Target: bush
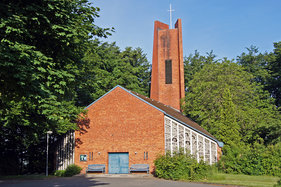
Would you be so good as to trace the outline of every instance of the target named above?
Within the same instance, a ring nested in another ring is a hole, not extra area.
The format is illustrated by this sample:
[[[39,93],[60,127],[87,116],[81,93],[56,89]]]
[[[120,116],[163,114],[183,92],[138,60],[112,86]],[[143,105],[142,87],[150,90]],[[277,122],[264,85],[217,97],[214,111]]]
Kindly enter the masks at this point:
[[[81,172],[82,168],[74,164],[70,165],[66,168],[64,175],[66,177],[70,177],[74,175],[79,174]]]
[[[54,174],[54,175],[59,177],[63,177],[65,173],[65,170],[56,170]]]
[[[65,169],[67,170],[56,170],[54,174],[55,176],[64,177],[70,177],[74,175],[79,174],[81,172],[82,168],[74,164],[70,165]]]
[[[178,153],[174,153],[172,157],[171,154],[162,155],[160,156],[154,161],[156,169],[155,170],[155,175],[160,178],[176,180],[195,180],[200,179],[207,178],[207,176],[211,174],[214,167],[211,166],[203,162],[199,162],[199,164],[197,161],[193,156],[189,154],[184,154],[182,151]]]
[[[257,143],[252,146],[246,145],[226,145],[223,149],[224,154],[219,162],[219,169],[226,173],[246,174],[249,175],[262,175],[281,176],[281,144],[272,145],[266,146]]]

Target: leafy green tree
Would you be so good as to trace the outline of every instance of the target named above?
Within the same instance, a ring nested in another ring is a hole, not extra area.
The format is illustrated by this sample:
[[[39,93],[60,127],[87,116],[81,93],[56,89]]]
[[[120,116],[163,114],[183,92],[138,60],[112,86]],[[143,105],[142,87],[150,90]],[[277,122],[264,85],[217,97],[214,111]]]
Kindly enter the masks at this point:
[[[274,101],[266,91],[263,91],[262,87],[253,82],[253,76],[244,70],[241,66],[229,61],[225,61],[220,63],[204,65],[202,69],[194,75],[193,79],[188,84],[189,89],[187,94],[184,108],[184,112],[200,124],[207,130],[215,136],[228,143],[232,142],[237,143],[241,140],[246,143],[252,143],[256,141],[264,141],[268,143],[276,140],[271,133],[271,128],[280,128],[280,114],[276,109],[273,104]]]
[[[55,0],[51,1],[45,0],[32,1],[12,0],[4,0],[0,2],[0,34],[1,38],[0,45],[0,138],[1,143],[0,146],[1,153],[0,164],[1,166],[0,173],[8,173],[9,164],[14,165],[15,171],[9,171],[16,173],[20,172],[19,168],[34,163],[43,161],[42,157],[46,131],[51,130],[54,132],[54,136],[76,128],[75,120],[77,119],[77,114],[81,113],[81,108],[75,106],[75,101],[76,94],[75,90],[76,84],[75,80],[84,52],[87,48],[88,41],[94,36],[102,37],[108,35],[108,29],[103,29],[93,24],[95,18],[98,17],[98,8],[92,7],[90,3],[86,0]],[[36,163],[37,167],[33,171],[39,170],[45,165]]]
[[[212,51],[208,53],[207,52],[207,56],[203,56],[197,51],[195,51],[194,54],[190,54],[189,56],[184,58],[184,71],[185,87],[189,88],[188,87],[188,82],[192,80],[195,73],[199,71],[207,64],[217,63],[219,60],[216,59],[216,55]]]
[[[276,100],[276,106],[280,107],[281,105],[281,42],[276,42],[278,43],[274,43],[274,51],[268,55],[269,57],[268,64],[268,68],[270,73],[270,77],[269,79],[267,88],[271,94]]]
[[[130,76],[129,74],[128,77],[132,77],[132,81],[129,82],[129,84],[121,84],[123,85],[127,88],[147,96],[149,95],[149,86],[151,70],[151,66],[148,61],[146,56],[143,52],[141,48],[132,49],[131,47],[127,47],[124,51],[121,52],[121,58],[124,62],[125,63],[128,70],[127,72],[130,72]]]
[[[242,138],[240,133],[240,129],[239,125],[237,121],[237,112],[236,114],[237,109],[232,100],[232,95],[228,86],[223,89],[223,92],[221,96],[222,100],[221,104],[218,109],[219,109],[219,115],[220,115],[217,121],[217,126],[214,127],[217,135],[216,138],[220,139],[222,141],[227,144],[232,142],[239,143]]]
[[[253,46],[249,48],[247,48],[248,52],[249,53],[243,53],[239,56],[237,58],[237,62],[245,68],[245,70],[252,74],[255,78],[253,80],[260,84],[264,86],[264,89],[269,91],[272,97],[275,98],[275,103],[277,107],[280,107],[281,96],[281,77],[280,79],[281,71],[280,72],[281,64],[281,42],[276,42],[278,43],[274,43],[274,51],[270,53],[265,53],[263,54],[258,52],[258,48]]]
[[[258,48],[253,46],[247,49],[249,53],[242,53],[237,59],[238,64],[242,65],[246,71],[250,73],[254,76],[253,81],[254,81],[262,86],[263,90],[267,90],[275,100],[275,105],[280,108],[280,92],[279,92],[281,84],[280,77],[281,74],[280,69],[281,60],[280,55],[281,42],[278,43],[274,43],[274,48],[275,46],[274,52],[268,53],[263,54],[258,52]],[[260,130],[260,134],[266,141],[270,142],[272,140],[276,142],[280,141],[280,134],[281,129],[279,123],[281,117],[279,112],[277,115],[276,112],[268,112],[264,114],[268,120],[261,128],[265,130]]]
[[[243,66],[245,70],[246,71],[250,73],[254,76],[254,79],[253,80],[263,85],[266,85],[269,77],[269,72],[267,67],[268,59],[268,55],[266,52],[265,54],[259,53],[258,48],[254,46],[250,46],[249,48],[246,48],[248,52],[247,53],[243,52],[240,56],[237,57],[237,62],[238,64]]]
[[[128,47],[123,51],[113,43],[104,43],[98,40],[93,40],[90,44],[86,53],[83,59],[83,63],[80,67],[79,78],[76,80],[80,82],[77,88],[78,97],[77,98],[77,104],[81,106],[85,106],[97,99],[115,86],[118,85],[124,86],[126,88],[148,96],[149,89],[150,71],[150,65],[147,60],[146,56],[140,48],[133,49],[130,47]]]

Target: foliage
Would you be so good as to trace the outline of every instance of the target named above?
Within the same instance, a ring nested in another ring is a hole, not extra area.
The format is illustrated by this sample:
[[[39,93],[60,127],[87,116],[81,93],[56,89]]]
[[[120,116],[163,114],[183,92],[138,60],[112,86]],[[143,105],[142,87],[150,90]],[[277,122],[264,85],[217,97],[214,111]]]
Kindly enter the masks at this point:
[[[81,172],[82,168],[74,164],[70,165],[66,168],[64,175],[66,177],[70,177],[74,175],[79,174]]]
[[[54,174],[55,176],[62,177],[70,177],[75,175],[80,174],[80,173],[82,169],[82,168],[74,164],[69,165],[66,169],[67,170],[56,170]]]
[[[281,127],[281,115],[274,98],[277,98],[270,89],[271,87],[278,91],[278,77],[280,73],[278,68],[275,68],[275,78],[273,75],[273,67],[278,66],[278,50],[279,46],[276,42],[274,53],[264,54],[258,53],[258,49],[252,46],[248,49],[248,53],[242,53],[237,59],[237,63],[233,63],[225,58],[221,62],[212,60],[211,63],[206,63],[206,57],[200,56],[199,52],[190,58],[186,66],[192,66],[197,68],[185,68],[191,71],[190,79],[187,83],[187,91],[184,109],[185,113],[200,124],[217,138],[225,143],[223,150],[223,154],[219,166],[221,171],[228,173],[241,173],[249,175],[267,175],[280,176],[281,169],[280,160],[280,149]]]
[[[161,155],[154,161],[155,165],[155,175],[160,178],[176,180],[196,180],[205,178],[209,175],[213,168],[209,165],[200,160],[199,164],[196,159],[191,155],[188,154],[184,154],[182,151],[178,153],[174,153],[172,157],[171,154]]]
[[[268,64],[268,68],[270,73],[270,77],[268,83],[267,88],[271,94],[276,100],[276,106],[281,107],[281,66],[281,41],[279,42],[274,43],[274,51],[268,55],[269,57]]]
[[[188,84],[189,89],[186,98],[184,109],[185,113],[203,126],[207,130],[217,138],[227,144],[231,143],[235,143],[239,144],[241,140],[246,143],[252,143],[256,141],[263,141],[266,143],[276,141],[276,135],[272,134],[271,129],[276,129],[280,128],[280,115],[273,103],[274,101],[267,92],[263,90],[263,87],[251,81],[253,77],[250,73],[246,72],[242,67],[225,59],[222,63],[207,64],[198,72],[194,74],[193,78]]]
[[[253,80],[260,84],[264,86],[264,89],[269,91],[272,97],[275,98],[275,103],[277,107],[281,107],[281,89],[280,91],[281,84],[281,80],[280,76],[281,72],[281,42],[276,42],[278,43],[274,43],[274,51],[270,53],[265,53],[263,54],[258,52],[258,48],[253,46],[249,48],[247,48],[248,52],[249,53],[242,53],[237,59],[238,64],[242,65],[245,69],[247,71],[253,75],[254,79]]]
[[[281,176],[281,159],[280,161],[281,153],[281,144],[271,145],[267,147],[261,144],[255,143],[253,146],[247,145],[226,145],[223,149],[224,154],[219,162],[219,169],[227,173],[245,174],[250,175],[264,175]]]
[[[103,95],[115,86],[118,85],[124,86],[126,88],[148,96],[149,91],[150,71],[150,66],[146,57],[146,56],[140,48],[132,49],[131,47],[127,47],[123,52],[113,43],[103,43],[98,40],[93,40],[89,45],[88,49],[83,59],[83,63],[80,67],[79,75],[77,79],[75,80],[79,82],[77,89],[78,96],[77,99],[77,104],[80,106],[86,106]]]
[[[265,54],[259,53],[259,52],[258,48],[254,46],[250,46],[249,48],[245,48],[247,49],[247,53],[243,52],[240,56],[237,57],[237,63],[243,67],[244,67],[244,70],[252,74],[253,76],[253,81],[254,81],[263,85],[265,85],[267,82],[270,75],[267,67],[267,63],[269,58],[267,53]]]
[[[65,173],[65,170],[56,170],[54,173],[54,175],[60,177],[64,177]]]
[[[84,53],[87,48],[87,44],[90,39],[95,36],[106,36],[108,33],[108,29],[103,29],[93,24],[94,20],[98,15],[99,9],[94,7],[86,0],[55,0],[51,1],[45,0],[32,1],[12,0],[5,0],[0,2],[0,70],[0,141],[2,142],[0,146],[0,173],[21,173],[26,169],[35,172],[41,172],[45,164],[39,164],[44,161],[44,150],[46,138],[46,131],[51,130],[54,132],[53,137],[72,129],[76,128],[75,121],[82,108],[75,106],[75,102],[76,94],[75,89],[77,82],[75,81],[78,68]]]
[[[214,55],[213,51],[209,52],[206,56],[200,55],[201,54],[197,51],[195,51],[194,54],[190,54],[189,56],[184,58],[184,73],[185,85],[188,89],[189,84],[189,80],[190,82],[193,78],[194,74],[198,72],[207,64],[213,64],[218,62],[218,60],[216,60],[216,55]]]

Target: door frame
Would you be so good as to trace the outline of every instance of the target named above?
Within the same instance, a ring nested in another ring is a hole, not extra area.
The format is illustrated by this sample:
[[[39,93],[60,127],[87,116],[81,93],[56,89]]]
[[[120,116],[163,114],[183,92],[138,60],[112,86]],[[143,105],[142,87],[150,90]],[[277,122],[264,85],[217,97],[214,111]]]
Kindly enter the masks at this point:
[[[108,160],[108,174],[128,174],[129,172],[129,152],[109,152],[107,153],[108,157],[107,162]],[[128,173],[110,173],[109,171],[110,167],[109,163],[110,165],[109,160],[109,155],[112,154],[127,154],[128,156]]]

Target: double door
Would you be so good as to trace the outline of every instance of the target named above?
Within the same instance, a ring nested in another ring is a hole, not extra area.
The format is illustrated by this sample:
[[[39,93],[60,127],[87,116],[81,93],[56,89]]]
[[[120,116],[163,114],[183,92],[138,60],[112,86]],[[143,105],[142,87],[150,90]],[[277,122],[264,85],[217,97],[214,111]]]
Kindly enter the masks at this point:
[[[109,158],[108,173],[111,174],[124,174],[128,173],[129,169],[129,154],[127,153],[108,153]]]

